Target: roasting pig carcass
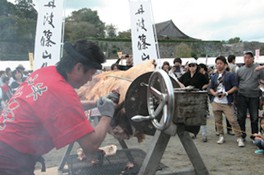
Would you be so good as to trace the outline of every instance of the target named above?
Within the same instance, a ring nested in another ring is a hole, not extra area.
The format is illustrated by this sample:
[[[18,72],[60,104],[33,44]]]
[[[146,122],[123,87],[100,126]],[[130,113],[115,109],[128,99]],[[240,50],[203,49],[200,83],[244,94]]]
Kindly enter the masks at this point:
[[[110,134],[111,134],[118,139],[122,140],[124,139],[128,139],[132,136],[137,137],[139,142],[143,141],[144,137],[144,134],[132,127],[128,118],[124,107],[124,103],[127,91],[129,87],[133,80],[134,80],[141,75],[150,72],[154,71],[155,67],[155,63],[153,59],[142,63],[133,67],[126,71],[109,71],[98,74],[94,76],[92,80],[83,86],[77,91],[79,95],[82,100],[95,101],[101,97],[105,96],[114,90],[120,92],[120,98],[114,115],[114,119],[111,125],[112,127]]]

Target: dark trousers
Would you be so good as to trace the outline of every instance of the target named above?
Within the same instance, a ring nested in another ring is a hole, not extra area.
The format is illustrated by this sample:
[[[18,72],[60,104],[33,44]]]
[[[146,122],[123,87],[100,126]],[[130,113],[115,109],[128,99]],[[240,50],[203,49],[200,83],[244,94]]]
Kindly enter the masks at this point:
[[[258,125],[258,121],[259,111],[258,113],[259,105],[259,97],[246,97],[241,94],[238,93],[237,98],[237,116],[240,127],[243,132],[243,133],[242,137],[245,138],[246,136],[246,124],[247,110],[249,111],[251,123],[251,133],[258,133],[259,130]]]

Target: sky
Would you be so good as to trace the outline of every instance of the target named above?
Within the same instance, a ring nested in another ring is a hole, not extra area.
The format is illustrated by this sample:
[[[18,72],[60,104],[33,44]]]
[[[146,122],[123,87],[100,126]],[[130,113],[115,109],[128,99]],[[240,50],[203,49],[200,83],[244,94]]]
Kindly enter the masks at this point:
[[[191,37],[206,40],[227,40],[231,38],[238,37],[244,41],[255,41],[264,42],[264,0],[151,0],[154,23],[157,23],[172,20],[177,27],[184,33]],[[120,31],[125,31],[130,29],[130,13],[129,2],[134,0],[64,0],[65,12],[68,16],[73,10],[78,10],[82,8],[89,8],[97,11],[100,18],[105,24],[112,24]],[[37,0],[33,0],[35,1],[37,4]]]

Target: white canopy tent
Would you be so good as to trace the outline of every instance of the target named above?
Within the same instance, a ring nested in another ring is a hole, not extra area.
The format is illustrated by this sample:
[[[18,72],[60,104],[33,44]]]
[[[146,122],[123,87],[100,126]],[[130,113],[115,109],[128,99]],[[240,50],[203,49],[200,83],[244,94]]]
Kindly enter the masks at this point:
[[[31,70],[29,61],[0,61],[0,70],[4,70],[8,67],[10,67],[12,71],[13,70],[20,64],[22,64],[25,68],[27,70]],[[203,63],[209,66],[214,66],[215,64],[215,58],[217,57],[210,57],[206,58],[198,58],[197,61],[198,64]],[[112,64],[113,64],[118,60],[114,59],[108,59],[104,64],[103,62],[103,67],[108,68],[110,68]],[[171,64],[169,65],[173,65],[173,62],[174,58],[161,58],[161,63],[162,65],[164,61],[167,61]],[[236,63],[239,64],[243,64],[244,62],[243,56],[237,56],[236,59]],[[255,58],[255,62],[262,64],[264,64],[264,56],[260,56],[259,58]],[[195,59],[193,58],[182,58],[182,65],[184,65],[191,60]],[[120,62],[124,64],[125,64],[125,60],[124,60]]]

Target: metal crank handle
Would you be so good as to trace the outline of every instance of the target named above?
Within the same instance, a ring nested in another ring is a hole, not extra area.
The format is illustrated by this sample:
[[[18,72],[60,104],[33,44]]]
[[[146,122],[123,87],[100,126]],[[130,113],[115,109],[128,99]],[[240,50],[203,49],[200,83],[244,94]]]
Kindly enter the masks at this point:
[[[151,120],[155,118],[156,117],[147,116],[137,115],[135,116],[130,119],[136,122],[141,122],[147,120]]]

